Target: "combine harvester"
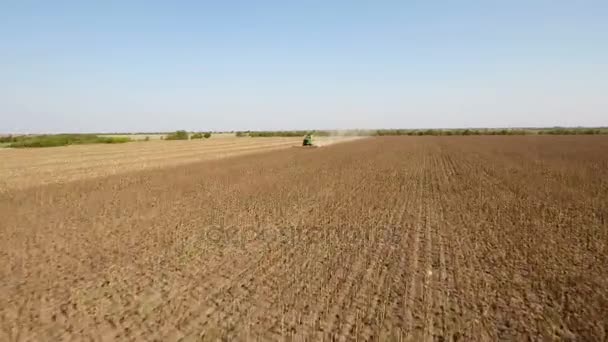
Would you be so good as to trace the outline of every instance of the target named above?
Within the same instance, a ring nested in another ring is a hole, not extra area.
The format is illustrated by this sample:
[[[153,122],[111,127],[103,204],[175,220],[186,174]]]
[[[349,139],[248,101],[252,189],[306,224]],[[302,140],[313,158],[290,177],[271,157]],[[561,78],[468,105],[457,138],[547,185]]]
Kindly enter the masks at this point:
[[[312,134],[306,134],[303,140],[302,147],[311,148],[315,148],[320,146],[314,144]]]

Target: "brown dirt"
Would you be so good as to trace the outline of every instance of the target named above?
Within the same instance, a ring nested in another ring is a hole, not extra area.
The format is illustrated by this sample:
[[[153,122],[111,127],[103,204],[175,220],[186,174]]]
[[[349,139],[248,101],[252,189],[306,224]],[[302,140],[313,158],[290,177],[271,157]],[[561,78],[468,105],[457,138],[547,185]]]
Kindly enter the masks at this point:
[[[0,198],[0,340],[257,340],[499,340],[555,339],[606,340],[608,327],[608,141],[605,137],[530,137],[424,137],[374,138],[317,149],[291,149],[75,181],[6,191]]]

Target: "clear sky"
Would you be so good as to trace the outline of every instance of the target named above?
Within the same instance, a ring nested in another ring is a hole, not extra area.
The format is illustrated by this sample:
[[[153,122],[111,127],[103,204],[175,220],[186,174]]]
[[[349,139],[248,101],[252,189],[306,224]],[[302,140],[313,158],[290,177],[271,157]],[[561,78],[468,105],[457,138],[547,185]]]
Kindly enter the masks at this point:
[[[0,132],[107,132],[189,130],[301,129],[485,127],[608,125],[608,1],[547,0],[343,1],[55,1],[0,0]]]

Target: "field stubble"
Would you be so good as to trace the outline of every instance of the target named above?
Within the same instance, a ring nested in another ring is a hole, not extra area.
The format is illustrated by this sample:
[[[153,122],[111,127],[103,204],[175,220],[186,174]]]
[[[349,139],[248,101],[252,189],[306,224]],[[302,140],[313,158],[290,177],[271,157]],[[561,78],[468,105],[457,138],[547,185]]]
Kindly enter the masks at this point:
[[[75,338],[193,340],[235,339],[304,340],[483,340],[536,338],[606,340],[608,327],[608,253],[607,247],[608,183],[608,140],[603,137],[402,137],[370,139],[318,149],[293,149],[124,174],[6,192],[0,199],[1,230],[0,279],[0,340]]]
[[[21,189],[47,184],[69,182],[74,180],[105,176],[133,171],[175,166],[202,161],[219,159],[300,146],[302,138],[238,138],[233,137],[213,138],[208,140],[188,141],[154,141],[113,145],[82,145],[35,149],[0,149],[3,153],[0,168],[0,193],[8,190]],[[360,138],[358,137],[322,137],[317,140],[323,147]]]

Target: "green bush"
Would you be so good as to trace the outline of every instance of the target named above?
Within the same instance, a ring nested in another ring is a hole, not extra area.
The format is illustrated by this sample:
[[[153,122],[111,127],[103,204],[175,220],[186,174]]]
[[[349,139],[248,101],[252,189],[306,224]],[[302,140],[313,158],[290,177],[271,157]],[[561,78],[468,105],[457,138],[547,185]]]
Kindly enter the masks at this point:
[[[200,133],[195,133],[190,136],[190,139],[203,139],[203,138],[207,139],[211,137],[211,133],[208,132],[204,133],[198,132]]]
[[[586,135],[607,134],[608,131],[604,131],[600,129],[588,128],[554,128],[552,129],[543,129],[538,132],[539,135],[547,134],[552,135]]]
[[[18,141],[20,137],[19,136],[15,136],[10,135],[6,136],[0,136],[0,143],[10,143]]]
[[[175,132],[167,135],[165,138],[165,140],[187,140],[190,138],[189,137],[188,133],[184,130],[179,130]]]

